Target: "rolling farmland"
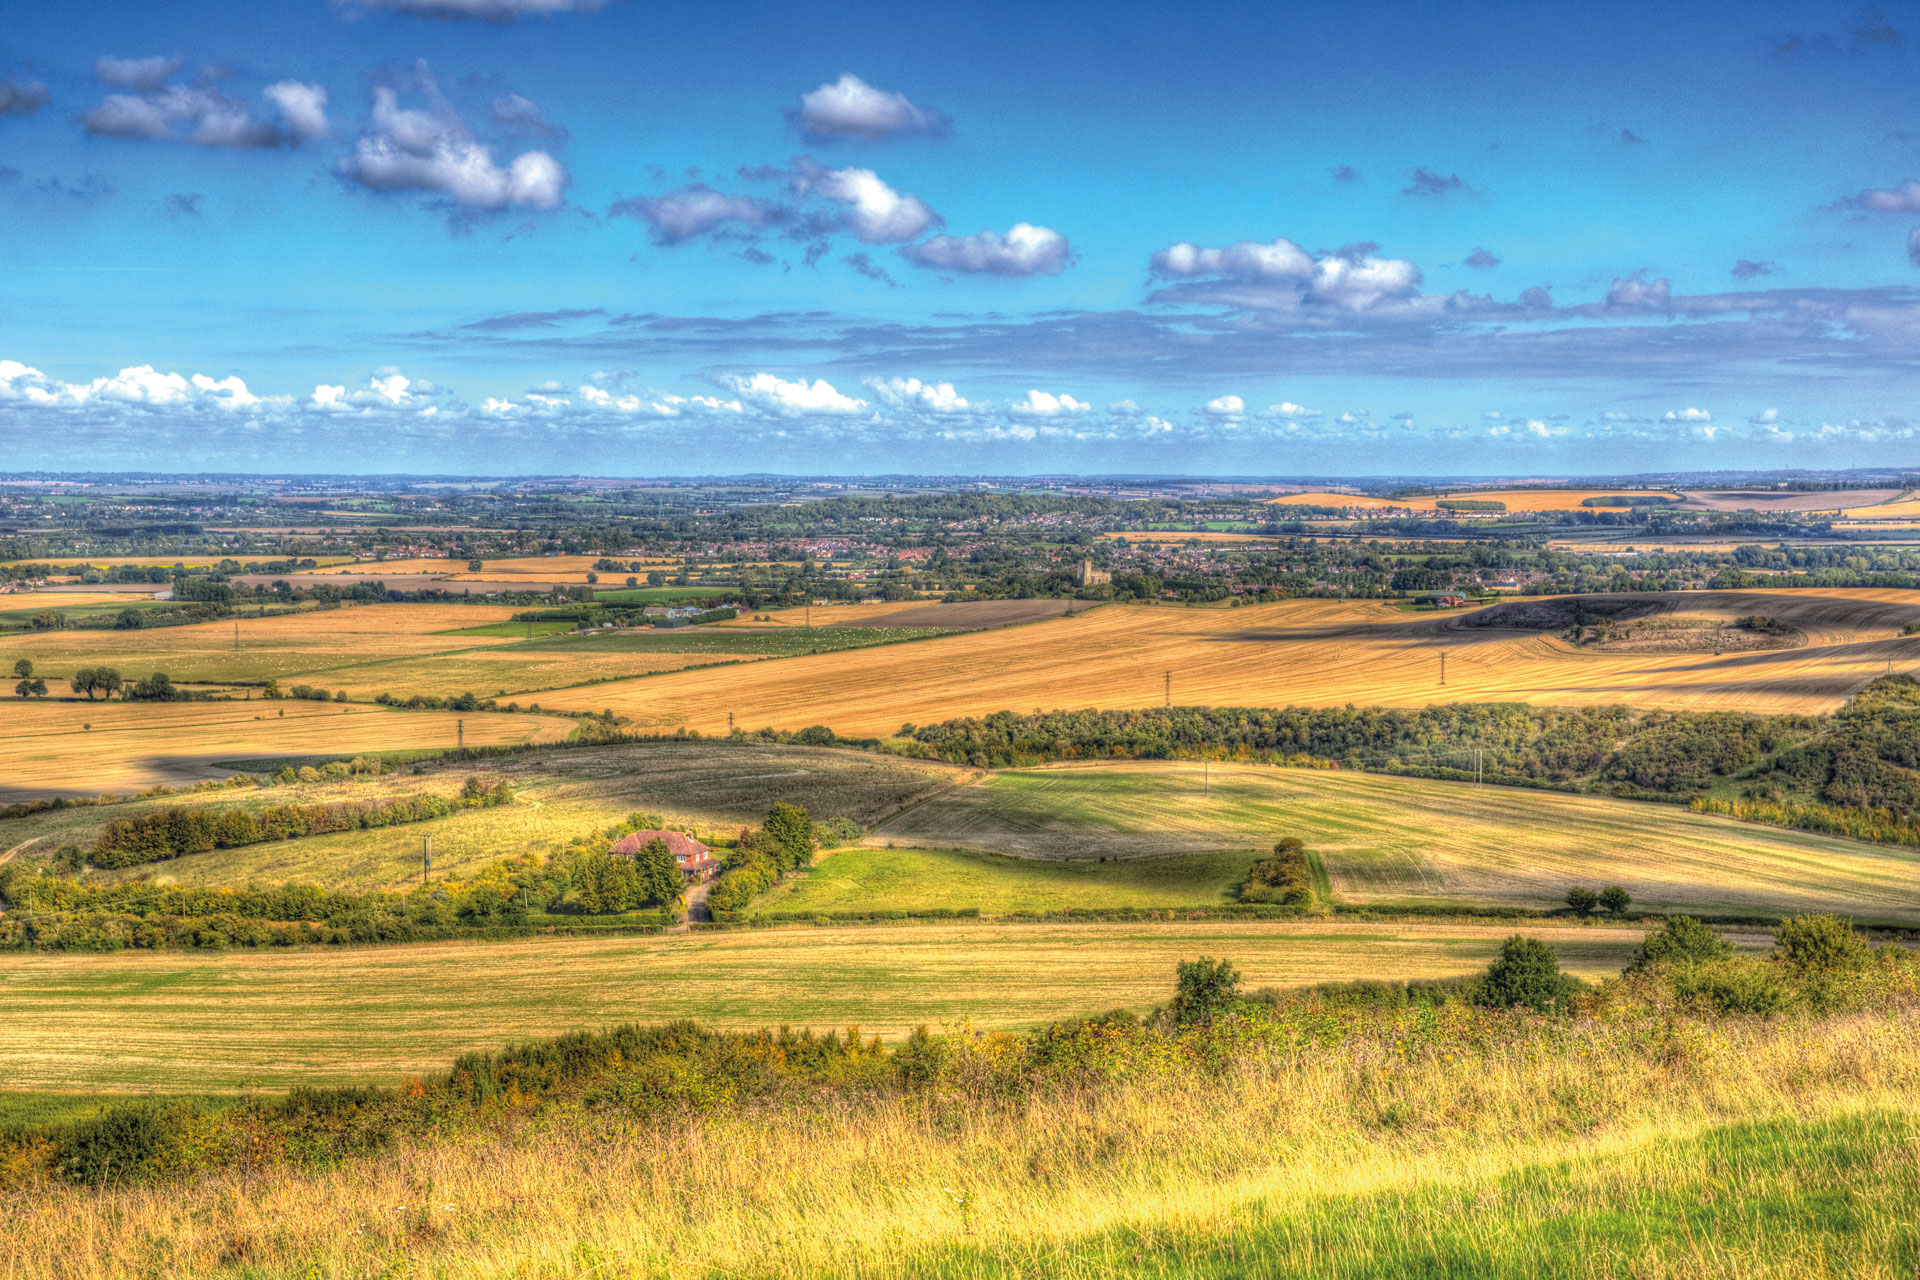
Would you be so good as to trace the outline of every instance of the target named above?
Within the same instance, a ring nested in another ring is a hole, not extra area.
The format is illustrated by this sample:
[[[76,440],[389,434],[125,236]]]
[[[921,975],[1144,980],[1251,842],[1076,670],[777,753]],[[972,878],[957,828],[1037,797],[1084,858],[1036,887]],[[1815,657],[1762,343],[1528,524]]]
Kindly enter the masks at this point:
[[[868,826],[905,806],[972,776],[973,771],[931,762],[816,748],[689,742],[664,742],[587,747],[431,767],[421,779],[406,775],[210,797],[220,803],[316,802],[426,790],[451,792],[473,771],[510,778],[517,798],[508,806],[465,810],[431,824],[436,875],[464,877],[510,854],[551,852],[577,836],[591,835],[636,810],[660,812],[669,824],[724,837],[762,820],[775,801],[803,804],[820,818],[846,817]],[[109,881],[153,877],[162,883],[207,886],[301,882],[354,891],[404,889],[418,882],[423,828],[401,827],[345,832],[210,851],[156,865],[95,874]],[[0,848],[38,837],[44,850],[65,842],[91,843],[104,823],[147,806],[124,803],[118,806],[57,811],[0,823]],[[438,713],[404,713],[434,726],[450,730],[451,721]]]
[[[1201,952],[1232,955],[1251,985],[1290,986],[1368,977],[1433,978],[1465,974],[1484,966],[1513,928],[1496,926],[1239,922],[1223,923],[811,928],[681,936],[409,945],[340,952],[42,954],[15,957],[0,988],[0,1073],[14,1089],[225,1090],[384,1082],[439,1068],[458,1051],[619,1022],[692,1018],[727,1029],[786,1024],[902,1037],[918,1025],[968,1020],[976,1029],[1028,1027],[1049,1019],[1164,1001],[1175,962]],[[1638,928],[1531,926],[1576,974],[1615,973],[1643,934]]]
[[[581,708],[611,707],[643,726],[725,732],[729,711],[742,726],[798,728],[820,722],[848,734],[889,734],[901,725],[1010,709],[1153,707],[1169,696],[1180,705],[1423,705],[1460,701],[1508,701],[1570,705],[1611,703],[1693,710],[1829,712],[1892,662],[1896,670],[1920,667],[1920,639],[1899,636],[1906,622],[1920,619],[1920,592],[1835,590],[1792,593],[1692,593],[1664,598],[1688,617],[1764,613],[1802,631],[1808,643],[1791,649],[1721,655],[1592,652],[1545,633],[1461,626],[1460,615],[1409,615],[1377,602],[1303,599],[1234,609],[1112,606],[1003,631],[970,633],[902,646],[799,657],[745,668],[685,672],[595,686],[576,700]],[[1447,658],[1447,684],[1439,684],[1440,654]],[[550,706],[576,706],[567,696],[553,695]]]
[[[1339,901],[1359,904],[1419,901],[1556,907],[1570,886],[1620,884],[1646,909],[1731,913],[1830,910],[1872,919],[1920,922],[1920,853],[1695,814],[1674,806],[1379,775],[1241,766],[1137,763],[1000,772],[934,797],[874,831],[868,844],[995,853],[1042,860],[1142,859],[1165,865],[1238,851],[1242,870],[1282,835],[1300,835],[1322,857]],[[1176,901],[1204,901],[1212,870],[1200,868]],[[893,906],[888,894],[912,895],[914,885],[878,885],[871,906]],[[792,907],[805,908],[808,885],[794,887]],[[987,904],[955,898],[930,905],[959,907]]]
[[[456,742],[456,721],[463,721],[467,745],[565,740],[575,722],[553,716],[389,710],[382,707],[309,702],[89,703],[83,702],[13,703],[7,709],[8,731],[0,741],[0,798],[123,792],[162,783],[179,784],[215,776],[214,761],[266,756],[344,755],[411,748],[448,748]]]

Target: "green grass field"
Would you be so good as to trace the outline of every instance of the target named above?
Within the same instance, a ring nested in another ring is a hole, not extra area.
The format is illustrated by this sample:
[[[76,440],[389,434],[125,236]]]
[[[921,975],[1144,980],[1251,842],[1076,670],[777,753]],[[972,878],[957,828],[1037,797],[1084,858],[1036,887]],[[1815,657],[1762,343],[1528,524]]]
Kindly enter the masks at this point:
[[[887,926],[815,927],[609,939],[545,939],[286,952],[69,954],[27,953],[9,956],[0,985],[0,1079],[16,1089],[208,1091],[394,1080],[441,1066],[459,1051],[622,1022],[691,1018],[731,1029],[787,1024],[823,1030],[851,1025],[896,1039],[917,1025],[968,1022],[979,1029],[1025,1027],[1057,1018],[1164,1001],[1175,962],[1198,954],[1231,955],[1251,985],[1296,986],[1364,978],[1438,978],[1483,969],[1512,928],[1476,925],[1182,922],[1157,924]],[[1618,972],[1643,934],[1636,928],[1529,926],[1553,945],[1570,971],[1594,978]]]
[[[1142,763],[1008,771],[930,799],[873,831],[868,844],[1008,854],[1039,860],[1218,858],[1236,852],[1243,864],[1283,835],[1298,835],[1322,855],[1337,899],[1350,904],[1438,903],[1555,906],[1573,885],[1626,887],[1642,908],[1770,915],[1817,909],[1888,922],[1920,921],[1920,853],[1694,814],[1674,806],[1347,772]],[[973,906],[975,902],[899,890],[878,874],[873,881],[893,905],[902,895],[928,905]],[[937,883],[976,891],[979,877],[1000,870],[995,860],[966,883],[945,872]],[[1094,863],[1093,876],[1111,873],[1116,865]],[[1210,870],[1196,874],[1196,888],[1209,882]]]
[[[969,907],[990,915],[1024,911],[1054,912],[1072,909],[1158,908],[1220,905],[1234,900],[1234,892],[1254,857],[1249,853],[1204,853],[1168,858],[1134,859],[1119,863],[1045,862],[964,851],[855,846],[827,852],[805,876],[788,880],[754,904],[756,911],[834,912]]]

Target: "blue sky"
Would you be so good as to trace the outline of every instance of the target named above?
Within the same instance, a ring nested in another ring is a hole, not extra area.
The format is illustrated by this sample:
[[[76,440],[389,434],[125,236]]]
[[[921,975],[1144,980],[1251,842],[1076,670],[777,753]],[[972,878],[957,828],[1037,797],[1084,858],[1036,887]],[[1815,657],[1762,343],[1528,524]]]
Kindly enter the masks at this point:
[[[0,467],[652,473],[744,471],[1579,474],[1667,469],[1912,464],[1920,267],[1920,14],[1911,6],[1021,4],[648,4],[585,0],[387,0],[124,4],[15,0],[0,51]]]

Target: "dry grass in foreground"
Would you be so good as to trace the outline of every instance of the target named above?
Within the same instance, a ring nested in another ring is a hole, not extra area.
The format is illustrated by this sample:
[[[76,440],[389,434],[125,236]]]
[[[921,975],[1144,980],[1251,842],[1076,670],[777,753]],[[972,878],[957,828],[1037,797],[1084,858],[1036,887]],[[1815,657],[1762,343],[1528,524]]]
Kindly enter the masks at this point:
[[[0,1255],[5,1280],[339,1277],[1025,1277],[1462,1276],[1811,1277],[1913,1274],[1920,1024],[1908,1015],[1704,1021],[1628,1016],[1552,1024],[1442,1010],[1332,1042],[1149,1062],[1011,1096],[966,1087],[821,1097],[772,1107],[710,1098],[661,1112],[643,1091],[630,1104],[515,1124],[510,1101],[488,1127],[305,1173],[283,1166],[180,1183],[99,1191],[38,1184],[13,1198]],[[964,1051],[988,1059],[1008,1046],[986,1038]]]

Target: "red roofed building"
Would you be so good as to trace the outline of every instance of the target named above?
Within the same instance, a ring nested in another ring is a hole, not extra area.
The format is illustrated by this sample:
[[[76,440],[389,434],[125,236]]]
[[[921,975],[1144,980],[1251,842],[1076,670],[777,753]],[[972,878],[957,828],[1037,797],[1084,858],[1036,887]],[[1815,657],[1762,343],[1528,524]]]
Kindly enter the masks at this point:
[[[707,846],[681,831],[644,830],[629,834],[611,846],[609,852],[615,856],[634,857],[654,840],[662,841],[689,882],[697,882],[709,878],[717,872],[720,865]]]

